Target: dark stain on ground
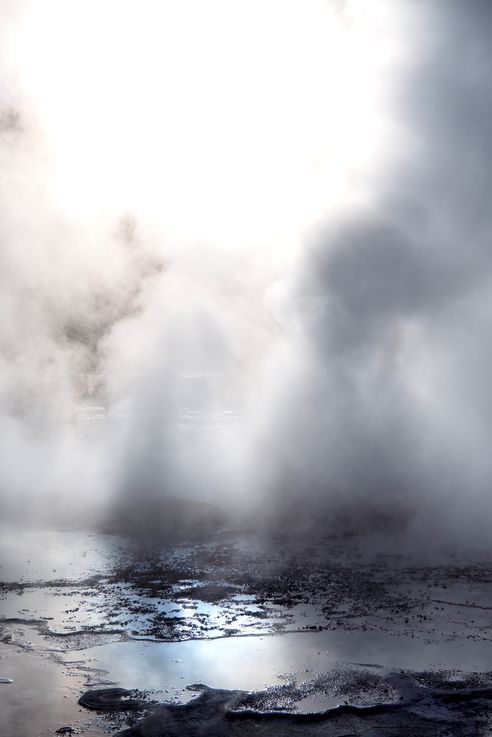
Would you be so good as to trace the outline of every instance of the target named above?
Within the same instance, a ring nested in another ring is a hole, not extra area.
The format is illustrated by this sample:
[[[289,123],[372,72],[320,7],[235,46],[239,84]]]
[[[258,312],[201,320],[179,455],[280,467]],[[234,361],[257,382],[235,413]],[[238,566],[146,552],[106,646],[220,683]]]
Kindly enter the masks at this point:
[[[353,682],[346,681],[344,694],[348,697],[366,683],[383,696],[383,701],[366,705],[354,705],[347,700],[336,707],[315,713],[295,713],[289,710],[289,700],[300,695],[293,686],[256,693],[211,689],[201,683],[191,687],[201,694],[185,705],[163,704],[154,709],[138,723],[118,733],[118,737],[210,737],[255,735],[323,735],[327,737],[355,737],[366,734],[371,735],[393,734],[408,737],[418,734],[422,737],[476,737],[487,734],[492,724],[490,708],[492,700],[492,682],[485,679],[492,674],[477,675],[474,687],[470,687],[470,683],[461,682],[459,687],[440,673],[439,686],[424,685],[421,678],[404,673],[392,673],[384,677],[358,672]],[[126,692],[121,689],[102,689],[83,696],[80,703],[94,709],[107,710],[113,699],[115,710],[121,710],[125,700],[129,699],[129,709],[145,709],[147,705],[143,699],[139,704],[134,692]],[[384,700],[384,695],[394,691],[396,698]]]
[[[378,555],[368,562],[354,544],[348,553],[346,541],[331,540],[322,545],[295,547],[289,544],[263,545],[247,540],[236,542],[226,540],[209,544],[182,545],[156,554],[155,549],[130,544],[126,553],[118,557],[108,572],[77,581],[58,579],[40,582],[0,583],[0,597],[37,588],[50,589],[53,594],[66,597],[78,593],[87,601],[93,600],[93,609],[106,624],[102,626],[77,625],[77,608],[72,609],[73,632],[65,631],[64,636],[110,632],[126,637],[143,637],[170,641],[226,635],[239,631],[243,634],[265,634],[282,631],[357,630],[381,630],[400,636],[408,636],[431,642],[453,637],[474,640],[491,640],[492,630],[489,603],[492,599],[492,570],[488,562],[455,562],[430,567],[410,565],[403,557]],[[220,623],[213,615],[220,611]],[[204,610],[200,603],[210,605]]]

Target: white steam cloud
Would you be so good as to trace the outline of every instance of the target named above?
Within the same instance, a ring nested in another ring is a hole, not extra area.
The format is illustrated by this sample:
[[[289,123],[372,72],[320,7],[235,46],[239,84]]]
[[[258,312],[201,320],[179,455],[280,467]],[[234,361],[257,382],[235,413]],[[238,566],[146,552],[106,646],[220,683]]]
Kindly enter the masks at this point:
[[[118,518],[167,496],[215,503],[237,519],[263,519],[268,529],[361,528],[397,521],[428,532],[438,522],[444,538],[486,537],[486,518],[490,514],[489,407],[490,249],[488,100],[492,14],[486,2],[370,2],[280,2],[73,2],[24,0],[2,5],[0,109],[0,454],[0,503],[3,514],[24,517]]]

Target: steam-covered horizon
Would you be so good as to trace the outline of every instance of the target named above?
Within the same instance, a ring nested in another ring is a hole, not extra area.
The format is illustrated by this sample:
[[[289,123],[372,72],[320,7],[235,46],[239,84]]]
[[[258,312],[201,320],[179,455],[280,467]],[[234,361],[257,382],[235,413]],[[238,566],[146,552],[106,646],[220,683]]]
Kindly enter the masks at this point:
[[[243,3],[73,2],[23,0],[2,5],[0,68],[0,304],[0,502],[2,514],[17,518],[114,516],[165,495],[213,503],[239,518],[252,517],[281,528],[369,527],[385,516],[409,524],[414,533],[447,542],[487,544],[491,504],[489,347],[491,267],[488,183],[490,178],[489,79],[492,12],[485,1],[432,0],[428,3],[359,0]]]

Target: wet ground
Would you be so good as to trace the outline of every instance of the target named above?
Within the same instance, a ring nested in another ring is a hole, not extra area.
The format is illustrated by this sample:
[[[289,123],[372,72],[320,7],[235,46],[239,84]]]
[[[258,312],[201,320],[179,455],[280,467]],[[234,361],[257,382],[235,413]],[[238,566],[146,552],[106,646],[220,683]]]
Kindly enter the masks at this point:
[[[93,737],[131,728],[127,735],[212,734],[322,734],[347,737],[361,734],[492,735],[492,566],[487,554],[422,550],[395,554],[382,536],[333,538],[308,545],[223,535],[211,543],[160,549],[113,536],[77,531],[4,529],[0,538],[0,733],[4,737],[44,737],[64,728]],[[131,689],[138,702],[138,709],[86,708],[77,701],[87,690],[115,688]],[[209,688],[188,689],[198,682]],[[167,704],[159,710],[152,701]]]

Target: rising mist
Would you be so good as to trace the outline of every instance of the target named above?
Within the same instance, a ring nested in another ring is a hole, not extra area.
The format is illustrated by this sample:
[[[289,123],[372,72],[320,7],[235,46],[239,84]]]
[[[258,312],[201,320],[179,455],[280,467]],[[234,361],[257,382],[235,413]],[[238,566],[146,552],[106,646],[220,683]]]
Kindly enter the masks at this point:
[[[157,4],[109,3],[99,18],[95,3],[74,4],[74,18],[55,0],[40,7],[34,2],[7,3],[2,10],[0,145],[1,454],[0,495],[2,514],[32,521],[45,518],[127,529],[140,510],[153,509],[160,499],[190,499],[199,504],[192,527],[260,523],[266,530],[349,531],[406,527],[420,535],[436,534],[445,541],[486,540],[490,511],[490,356],[489,155],[490,9],[486,2],[375,3],[372,14],[359,2],[308,3],[308,10],[268,2],[265,19],[256,3],[235,13],[217,1],[207,13],[188,2],[191,20]],[[152,512],[140,519],[159,534]],[[173,57],[161,49],[174,33]]]

